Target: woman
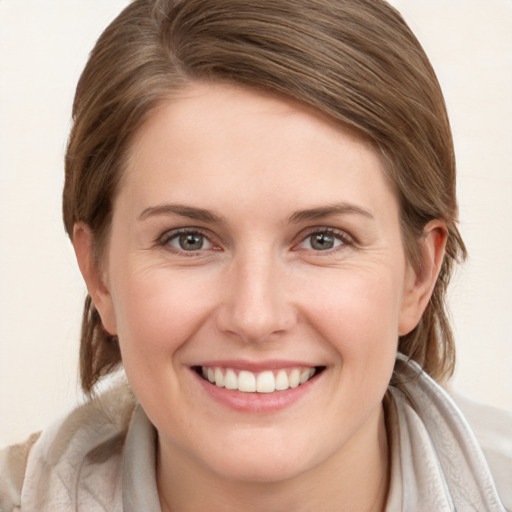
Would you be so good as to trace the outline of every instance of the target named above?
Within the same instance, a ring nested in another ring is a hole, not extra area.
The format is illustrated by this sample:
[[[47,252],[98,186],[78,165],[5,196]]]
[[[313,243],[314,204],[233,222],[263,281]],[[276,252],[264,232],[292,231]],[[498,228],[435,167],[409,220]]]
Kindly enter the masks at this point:
[[[7,510],[287,510],[385,511],[403,510],[503,510],[508,494],[498,495],[484,456],[461,414],[435,380],[443,384],[453,371],[455,349],[443,302],[453,264],[466,255],[456,224],[455,169],[450,131],[441,91],[426,55],[399,15],[384,2],[372,0],[286,0],[251,3],[240,0],[136,0],[107,28],[94,49],[76,90],[73,127],[66,156],[64,221],[90,294],[84,309],[81,355],[82,387],[92,400],[40,435],[3,453],[2,507]],[[97,395],[95,386],[122,363],[128,379]]]

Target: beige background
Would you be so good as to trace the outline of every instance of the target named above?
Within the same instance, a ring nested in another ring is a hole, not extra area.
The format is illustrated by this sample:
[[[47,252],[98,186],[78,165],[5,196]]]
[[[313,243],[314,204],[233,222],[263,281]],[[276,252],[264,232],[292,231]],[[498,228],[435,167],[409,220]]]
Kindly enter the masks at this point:
[[[63,171],[62,158],[69,126],[73,90],[88,53],[99,33],[126,2],[121,0],[0,0],[0,445],[10,443],[47,424],[80,396],[77,387],[78,336],[84,288],[62,226],[60,204]],[[512,410],[512,229],[512,149],[510,123],[512,118],[512,0],[394,0],[429,53],[443,86],[452,120],[458,161],[461,228],[472,258],[457,275],[450,294],[459,352],[458,368],[453,384],[454,388],[477,399]]]

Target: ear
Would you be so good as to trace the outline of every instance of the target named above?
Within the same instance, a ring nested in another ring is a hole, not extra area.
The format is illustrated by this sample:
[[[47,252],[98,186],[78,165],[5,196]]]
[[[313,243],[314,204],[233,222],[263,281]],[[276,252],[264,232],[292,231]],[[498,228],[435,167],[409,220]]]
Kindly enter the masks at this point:
[[[117,331],[112,300],[101,269],[95,254],[93,242],[93,235],[89,226],[82,223],[75,223],[73,230],[73,245],[79,267],[86,284],[89,293],[97,310],[100,315],[103,325],[109,334],[113,335],[117,335]]]
[[[423,313],[427,306],[435,286],[443,262],[447,237],[447,230],[445,224],[439,220],[432,220],[425,226],[423,238],[421,242],[421,268],[416,272],[409,262],[407,266],[403,298],[399,321],[399,335],[404,336],[413,330],[419,322]]]

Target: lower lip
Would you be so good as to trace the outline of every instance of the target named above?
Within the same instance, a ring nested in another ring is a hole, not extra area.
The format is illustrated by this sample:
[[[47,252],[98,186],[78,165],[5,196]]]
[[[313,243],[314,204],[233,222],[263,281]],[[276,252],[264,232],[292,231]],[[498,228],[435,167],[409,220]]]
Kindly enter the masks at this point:
[[[255,413],[270,412],[275,412],[287,408],[298,401],[307,394],[317,381],[320,375],[315,375],[311,379],[295,388],[290,388],[283,391],[276,391],[272,393],[250,393],[218,387],[202,378],[195,370],[192,370],[196,378],[203,389],[212,399],[232,409],[243,412],[251,412]]]

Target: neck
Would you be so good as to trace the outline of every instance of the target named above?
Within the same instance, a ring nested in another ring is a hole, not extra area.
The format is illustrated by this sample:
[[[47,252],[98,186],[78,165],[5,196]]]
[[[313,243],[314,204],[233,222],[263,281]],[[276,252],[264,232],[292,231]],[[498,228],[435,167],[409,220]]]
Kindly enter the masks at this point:
[[[370,421],[366,432],[359,432],[338,452],[320,464],[300,474],[284,480],[271,482],[253,482],[237,480],[213,473],[209,469],[189,458],[175,446],[165,448],[159,443],[157,466],[157,480],[162,512],[197,512],[210,509],[213,502],[217,511],[232,512],[243,510],[248,512],[294,510],[300,512],[315,510],[338,512],[358,511],[363,512],[380,512],[384,511],[389,483],[389,463],[387,439],[383,412],[380,408],[377,416]],[[368,442],[369,432],[373,434]]]

